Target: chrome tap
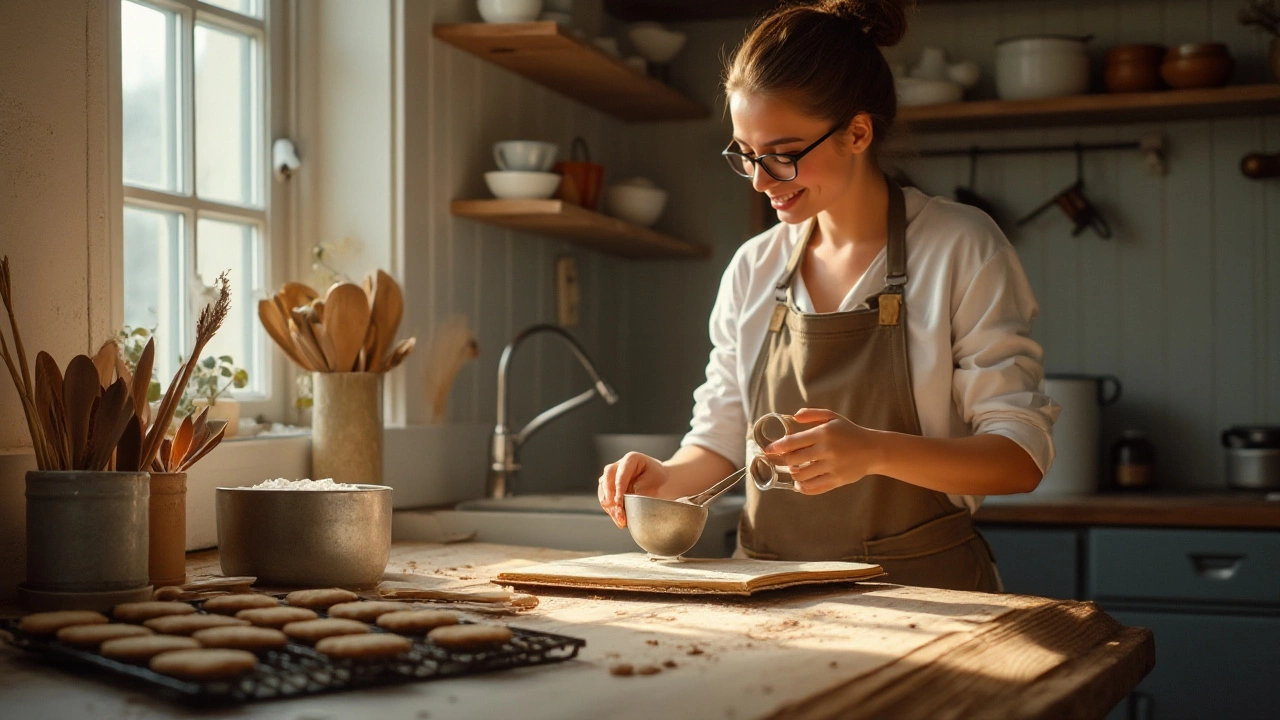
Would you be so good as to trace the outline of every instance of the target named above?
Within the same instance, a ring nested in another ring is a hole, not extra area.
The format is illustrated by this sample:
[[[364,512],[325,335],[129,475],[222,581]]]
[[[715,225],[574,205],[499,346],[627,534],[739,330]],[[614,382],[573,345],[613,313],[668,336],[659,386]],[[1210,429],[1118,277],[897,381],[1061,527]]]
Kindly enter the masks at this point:
[[[618,401],[618,395],[609,384],[600,378],[594,366],[577,340],[559,326],[538,323],[521,331],[503,351],[499,363],[497,381],[497,421],[491,444],[491,465],[485,496],[492,498],[509,497],[512,493],[511,486],[520,468],[517,458],[518,449],[539,429],[555,418],[589,402],[598,394],[610,406]],[[553,333],[569,344],[572,351],[594,382],[593,387],[546,410],[536,416],[521,430],[514,434],[508,426],[508,371],[512,355],[522,342],[531,336],[543,332]]]

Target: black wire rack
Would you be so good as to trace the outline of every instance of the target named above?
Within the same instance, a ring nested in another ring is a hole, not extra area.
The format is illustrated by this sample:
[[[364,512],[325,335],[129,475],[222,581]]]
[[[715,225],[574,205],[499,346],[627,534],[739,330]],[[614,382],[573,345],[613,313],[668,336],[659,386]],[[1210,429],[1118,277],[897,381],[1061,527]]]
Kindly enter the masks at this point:
[[[11,645],[46,657],[60,664],[94,668],[163,696],[191,705],[221,705],[300,697],[377,686],[469,675],[560,662],[574,658],[586,643],[583,639],[511,627],[513,638],[506,643],[475,650],[446,649],[419,636],[406,635],[412,645],[410,652],[387,658],[343,659],[328,657],[308,645],[291,640],[285,647],[258,653],[259,662],[252,671],[233,678],[207,681],[189,681],[157,673],[144,666],[110,659],[94,651],[73,647],[49,637],[29,635],[18,628],[18,620],[3,620],[0,624],[12,637]],[[371,624],[371,632],[385,632]]]

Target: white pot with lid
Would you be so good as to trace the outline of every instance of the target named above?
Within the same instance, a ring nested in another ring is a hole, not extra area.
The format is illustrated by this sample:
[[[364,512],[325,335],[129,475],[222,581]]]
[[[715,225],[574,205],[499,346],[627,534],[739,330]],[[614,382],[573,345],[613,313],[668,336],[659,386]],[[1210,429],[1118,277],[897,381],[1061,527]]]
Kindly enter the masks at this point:
[[[996,86],[999,97],[1004,100],[1025,100],[1072,96],[1087,92],[1089,87],[1089,61],[1085,45],[1092,36],[1037,35],[1008,38],[997,43],[996,64]]]
[[[1100,474],[1099,456],[1100,408],[1115,404],[1121,396],[1122,388],[1119,378],[1109,375],[1054,374],[1046,376],[1045,393],[1061,406],[1061,413],[1053,428],[1053,439],[1056,452],[1054,463],[1033,494],[1037,496],[1069,496],[1093,494],[1098,491]]]

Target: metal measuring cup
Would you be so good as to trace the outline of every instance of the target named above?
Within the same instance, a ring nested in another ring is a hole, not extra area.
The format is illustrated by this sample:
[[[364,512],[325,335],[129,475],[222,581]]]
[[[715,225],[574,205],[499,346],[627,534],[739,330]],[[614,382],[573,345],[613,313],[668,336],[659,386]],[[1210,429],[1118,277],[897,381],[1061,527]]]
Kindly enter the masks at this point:
[[[747,447],[749,460],[747,464],[748,474],[757,488],[762,491],[776,489],[796,491],[796,485],[788,469],[780,471],[779,466],[763,449],[783,437],[805,429],[805,425],[798,423],[792,415],[777,413],[769,413],[762,416],[753,424],[751,436],[748,440]]]

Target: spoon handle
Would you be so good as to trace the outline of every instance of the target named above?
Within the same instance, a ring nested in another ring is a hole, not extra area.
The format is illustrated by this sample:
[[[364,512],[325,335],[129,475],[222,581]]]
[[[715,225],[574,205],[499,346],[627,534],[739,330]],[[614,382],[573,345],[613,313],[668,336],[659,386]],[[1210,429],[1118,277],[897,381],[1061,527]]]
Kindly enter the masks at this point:
[[[728,476],[705,491],[699,494],[681,499],[695,505],[701,506],[705,506],[735,485],[745,476],[748,469],[744,467]]]

